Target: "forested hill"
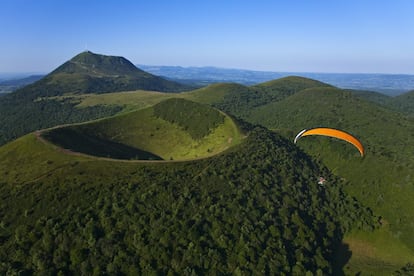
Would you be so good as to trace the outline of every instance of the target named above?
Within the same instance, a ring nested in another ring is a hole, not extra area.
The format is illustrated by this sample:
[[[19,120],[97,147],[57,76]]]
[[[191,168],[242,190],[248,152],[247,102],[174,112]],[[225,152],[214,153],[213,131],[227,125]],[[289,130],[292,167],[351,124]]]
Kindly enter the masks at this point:
[[[176,92],[188,89],[188,87],[145,72],[137,68],[130,62],[122,57],[117,57],[100,55],[89,52],[83,52],[60,66],[48,75],[38,81],[0,98],[0,145],[36,129],[45,128],[61,124],[86,121],[115,114],[122,109],[121,107],[107,106],[98,106],[79,109],[74,107],[79,102],[68,100],[61,96],[67,94],[102,93],[142,89],[160,91]]]
[[[150,164],[101,161],[84,157],[64,154],[30,134],[16,140],[0,148],[0,187],[2,197],[0,239],[0,273],[81,274],[141,275],[158,274],[208,274],[212,272],[222,274],[305,275],[307,271],[319,275],[333,274],[333,250],[341,240],[343,233],[352,228],[373,229],[375,220],[369,211],[342,191],[342,183],[325,168],[314,163],[309,157],[287,140],[263,128],[253,128],[242,144],[221,155],[199,161]],[[328,180],[323,188],[317,183],[319,175]]]
[[[319,87],[332,87],[331,85],[310,79],[296,76],[290,76],[252,86],[243,86],[235,87],[238,89],[228,89],[227,86],[212,86],[210,90],[220,90],[223,94],[222,98],[211,103],[218,108],[233,115],[240,117],[244,119],[248,119],[251,113],[257,108],[273,102],[280,101],[305,89]]]
[[[392,107],[412,117],[414,117],[414,90],[413,90],[406,93],[400,95],[392,99],[391,104]]]
[[[100,93],[135,90],[148,90],[170,92],[177,92],[190,89],[187,86],[155,76],[139,69],[126,59],[122,57],[100,55],[87,51],[79,54],[63,64],[40,80],[36,82],[18,90],[13,93],[15,97],[35,99],[39,97],[57,96],[67,93]]]

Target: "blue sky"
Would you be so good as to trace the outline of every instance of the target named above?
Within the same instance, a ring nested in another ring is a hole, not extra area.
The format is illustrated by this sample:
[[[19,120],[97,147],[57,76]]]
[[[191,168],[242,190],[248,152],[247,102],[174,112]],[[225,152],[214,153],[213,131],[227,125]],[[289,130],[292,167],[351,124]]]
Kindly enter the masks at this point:
[[[290,1],[201,0],[130,1],[70,0],[0,0],[0,72],[48,72],[86,49],[96,53],[123,56],[136,64],[192,66],[211,66],[273,71],[296,72],[384,73],[399,73],[414,74],[414,1],[408,0],[377,1],[367,0],[295,0]]]

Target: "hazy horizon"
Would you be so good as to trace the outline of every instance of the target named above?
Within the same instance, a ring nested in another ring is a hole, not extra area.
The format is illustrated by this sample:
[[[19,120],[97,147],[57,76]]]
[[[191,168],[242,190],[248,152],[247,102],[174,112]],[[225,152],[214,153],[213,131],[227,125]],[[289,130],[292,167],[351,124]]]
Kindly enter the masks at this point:
[[[410,74],[414,74],[414,39],[411,34],[414,27],[414,18],[410,15],[414,9],[414,2],[403,0],[389,2],[365,1],[337,1],[333,2],[300,0],[288,2],[268,1],[212,1],[198,2],[186,0],[180,1],[153,1],[149,2],[133,1],[102,2],[95,0],[86,2],[77,0],[65,2],[47,0],[39,1],[4,0],[0,12],[0,23],[8,28],[0,29],[0,35],[4,41],[0,46],[0,73],[49,72],[82,51],[87,50],[100,54],[122,56],[136,64],[191,67],[211,66],[221,68],[277,72]]]

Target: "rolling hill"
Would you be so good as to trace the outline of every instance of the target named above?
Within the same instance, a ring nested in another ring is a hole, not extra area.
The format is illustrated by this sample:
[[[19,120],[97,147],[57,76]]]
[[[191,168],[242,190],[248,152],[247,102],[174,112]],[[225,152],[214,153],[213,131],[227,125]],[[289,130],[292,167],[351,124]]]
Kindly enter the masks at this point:
[[[410,116],[410,117],[414,117],[414,90],[413,90],[395,97],[392,100],[390,105],[395,109],[401,112]]]
[[[323,86],[330,86],[330,85],[306,78],[293,76],[279,79],[248,87],[246,85],[240,89],[234,89],[229,93],[225,93],[221,101],[211,103],[216,107],[229,113],[242,118],[245,119],[249,117],[252,110],[258,107],[274,101],[278,101],[303,89],[307,88]]]
[[[381,93],[370,91],[362,90],[358,90],[346,89],[348,90],[345,90],[350,92],[357,97],[361,98],[368,101],[379,104],[379,105],[387,107],[392,100],[392,97]]]

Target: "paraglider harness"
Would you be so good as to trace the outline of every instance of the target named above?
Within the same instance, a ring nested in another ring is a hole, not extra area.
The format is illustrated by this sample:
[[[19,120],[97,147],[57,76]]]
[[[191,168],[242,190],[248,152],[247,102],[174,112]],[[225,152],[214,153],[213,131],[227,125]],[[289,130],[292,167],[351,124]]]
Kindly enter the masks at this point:
[[[324,186],[324,185],[326,181],[327,180],[323,177],[321,175],[318,179],[318,183],[320,186]]]

